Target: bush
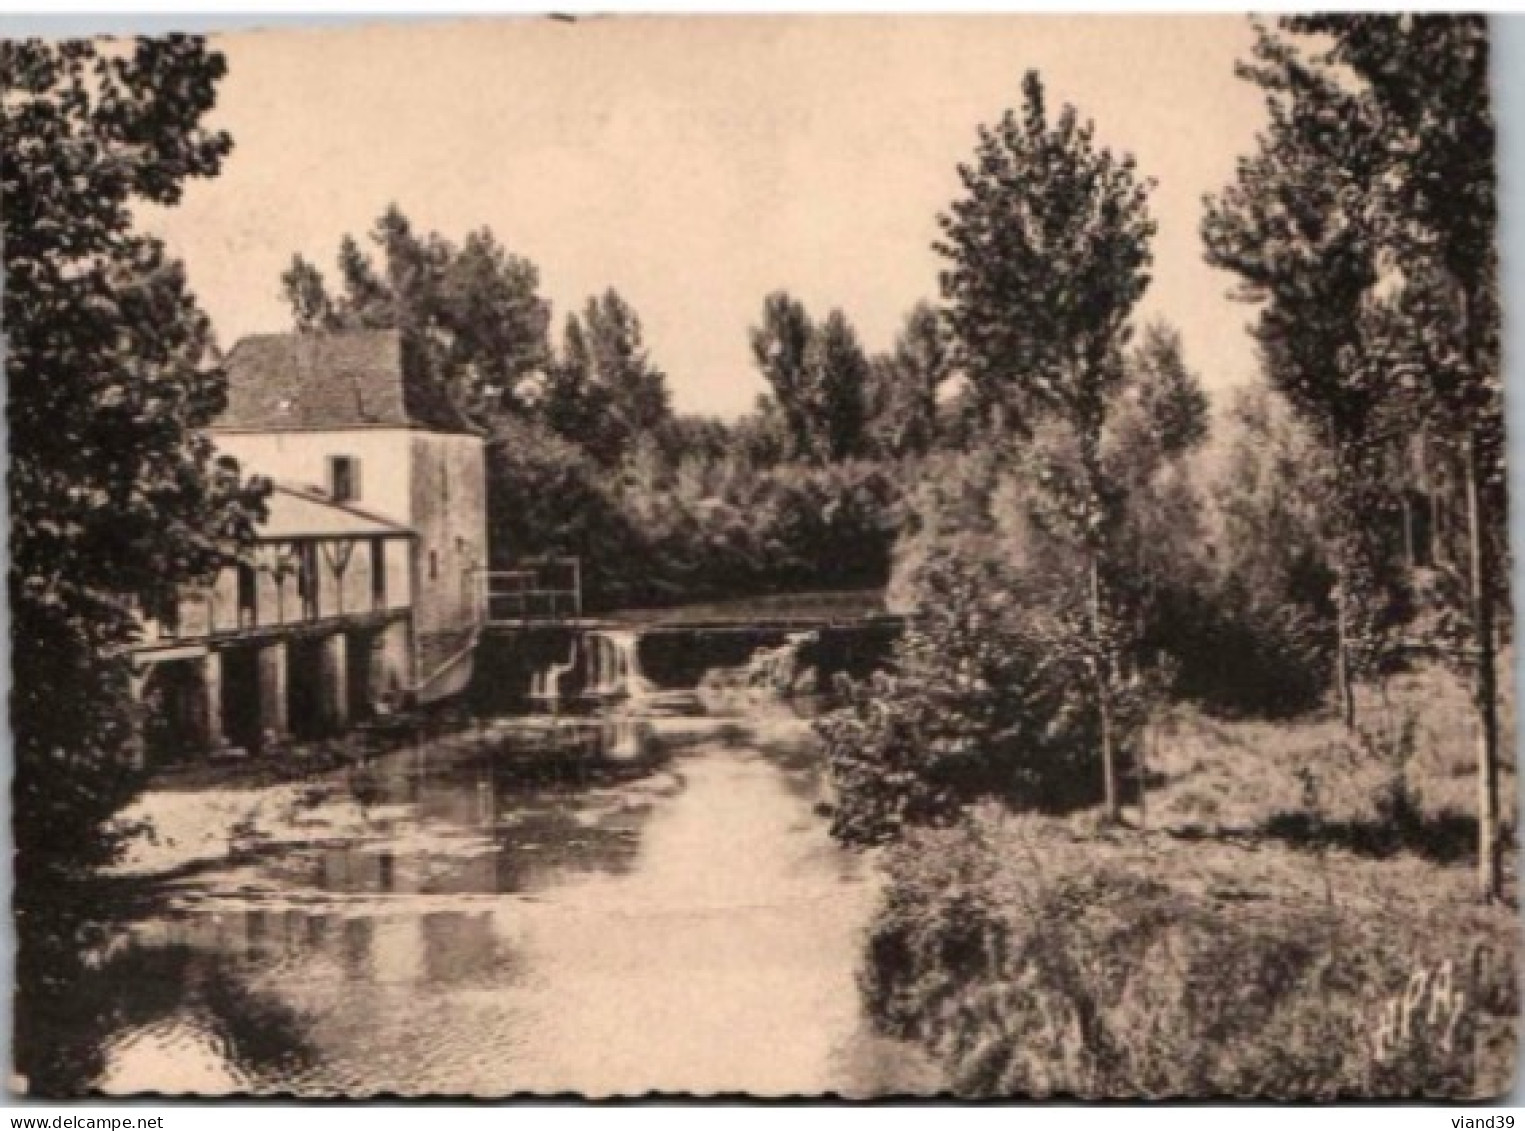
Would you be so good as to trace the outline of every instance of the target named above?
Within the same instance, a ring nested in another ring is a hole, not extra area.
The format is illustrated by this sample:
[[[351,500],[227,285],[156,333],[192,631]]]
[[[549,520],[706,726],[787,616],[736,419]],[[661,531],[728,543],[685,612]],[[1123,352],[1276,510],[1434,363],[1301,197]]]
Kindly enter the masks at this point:
[[[1176,663],[1175,695],[1216,714],[1281,719],[1294,717],[1319,707],[1331,683],[1333,641],[1327,623],[1299,604],[1256,602],[1226,587],[1216,591],[1180,589],[1164,593],[1146,630],[1144,647],[1169,655]]]
[[[1225,899],[1182,867],[1112,850],[1094,841],[1067,851],[1056,837],[1033,849],[1019,820],[997,821],[989,811],[954,829],[918,833],[891,856],[891,883],[871,933],[861,985],[872,1018],[885,1032],[919,1041],[943,1064],[954,1092],[971,1097],[1077,1095],[1082,1097],[1269,1096],[1284,1098],[1490,1095],[1506,1089],[1512,1068],[1515,1012],[1513,925],[1509,913],[1376,901],[1360,906],[1333,906],[1288,890],[1275,897]]]
[[[907,827],[949,825],[970,800],[996,795],[1020,805],[1060,807],[1094,800],[1098,783],[1096,718],[1088,700],[1083,659],[1065,630],[1019,582],[994,563],[951,558],[927,565],[921,580],[920,609],[892,654],[891,669],[861,683],[841,682],[846,705],[818,722],[834,791],[833,835],[850,844],[880,844],[897,838]]]

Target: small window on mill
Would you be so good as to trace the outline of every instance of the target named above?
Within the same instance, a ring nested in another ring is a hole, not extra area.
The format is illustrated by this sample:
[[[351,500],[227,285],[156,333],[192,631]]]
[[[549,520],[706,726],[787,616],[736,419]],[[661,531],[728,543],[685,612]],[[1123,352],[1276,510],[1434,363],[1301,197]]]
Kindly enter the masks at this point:
[[[330,456],[329,461],[329,495],[335,502],[349,502],[360,499],[360,469],[359,460],[352,456]]]

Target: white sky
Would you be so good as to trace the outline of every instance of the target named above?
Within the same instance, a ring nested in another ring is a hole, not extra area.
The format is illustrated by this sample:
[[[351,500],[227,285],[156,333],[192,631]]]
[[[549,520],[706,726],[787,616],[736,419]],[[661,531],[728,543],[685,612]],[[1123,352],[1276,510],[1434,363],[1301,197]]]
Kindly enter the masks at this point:
[[[1196,15],[1176,17],[716,17],[581,19],[576,24],[511,19],[239,34],[214,38],[230,64],[213,122],[233,135],[236,148],[216,180],[191,183],[182,206],[148,221],[186,261],[192,284],[226,348],[245,333],[289,328],[278,277],[297,250],[329,272],[342,234],[364,234],[394,200],[417,225],[456,239],[482,224],[539,266],[556,324],[587,295],[613,284],[641,313],[653,358],[667,371],[679,409],[729,415],[747,408],[764,385],[752,366],[746,336],[770,290],[787,287],[817,313],[841,306],[872,349],[887,348],[907,307],[937,295],[936,217],[959,192],[955,166],[973,152],[976,127],[1018,104],[1022,72],[1036,67],[1046,79],[1051,107],[1070,100],[1095,121],[1102,142],[1133,154],[1158,183],[1155,281],[1142,312],[1175,321],[1209,389],[1243,382],[1255,372],[1245,308],[1225,297],[1233,280],[1202,263],[1198,228],[1203,194],[1221,189],[1264,119],[1258,94],[1232,74],[1253,39],[1245,17]]]

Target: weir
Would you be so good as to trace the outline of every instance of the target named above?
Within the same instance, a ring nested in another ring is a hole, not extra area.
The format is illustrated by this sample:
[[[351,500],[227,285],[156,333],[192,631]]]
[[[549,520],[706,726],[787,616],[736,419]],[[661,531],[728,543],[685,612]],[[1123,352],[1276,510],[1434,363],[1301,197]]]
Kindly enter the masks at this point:
[[[639,654],[639,632],[632,629],[570,629],[570,647],[566,659],[552,661],[531,674],[529,694],[532,699],[552,703],[579,696],[592,699],[641,698],[653,692],[653,686],[642,671]]]
[[[639,637],[634,630],[595,630],[588,633],[587,642],[589,661],[585,694],[601,698],[638,697],[651,693],[652,687],[641,671],[638,649]]]
[[[530,695],[532,699],[554,702],[562,697],[562,680],[576,666],[578,659],[578,638],[574,635],[568,657],[564,662],[554,662],[543,669],[535,672],[531,678]]]
[[[719,687],[809,693],[830,688],[838,673],[861,679],[885,663],[902,626],[886,618],[787,630],[768,624],[746,626],[738,619],[724,626],[665,623],[534,623],[506,630],[484,632],[478,645],[475,675],[470,693],[472,709],[484,715],[537,711],[558,712],[572,706],[624,701],[666,710],[666,696]]]

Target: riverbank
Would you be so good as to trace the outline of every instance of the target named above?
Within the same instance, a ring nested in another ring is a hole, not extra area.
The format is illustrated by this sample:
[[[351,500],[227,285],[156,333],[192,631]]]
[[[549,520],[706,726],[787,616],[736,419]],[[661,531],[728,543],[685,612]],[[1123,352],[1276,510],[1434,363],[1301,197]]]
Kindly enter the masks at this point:
[[[1131,828],[1101,831],[1092,811],[1061,818],[980,806],[955,829],[917,835],[891,854],[888,892],[872,929],[863,984],[870,1012],[885,1032],[916,1040],[946,1068],[953,1089],[970,1096],[1071,1094],[1094,1097],[1224,1095],[1329,1098],[1339,1095],[1481,1097],[1509,1089],[1514,1068],[1518,1004],[1515,905],[1485,906],[1475,897],[1476,783],[1471,748],[1441,738],[1466,733],[1460,688],[1438,672],[1394,680],[1385,701],[1365,704],[1363,733],[1350,737],[1330,718],[1286,724],[1220,721],[1180,708],[1156,730],[1145,808],[1130,810]],[[1506,823],[1514,827],[1512,766],[1501,781]]]

